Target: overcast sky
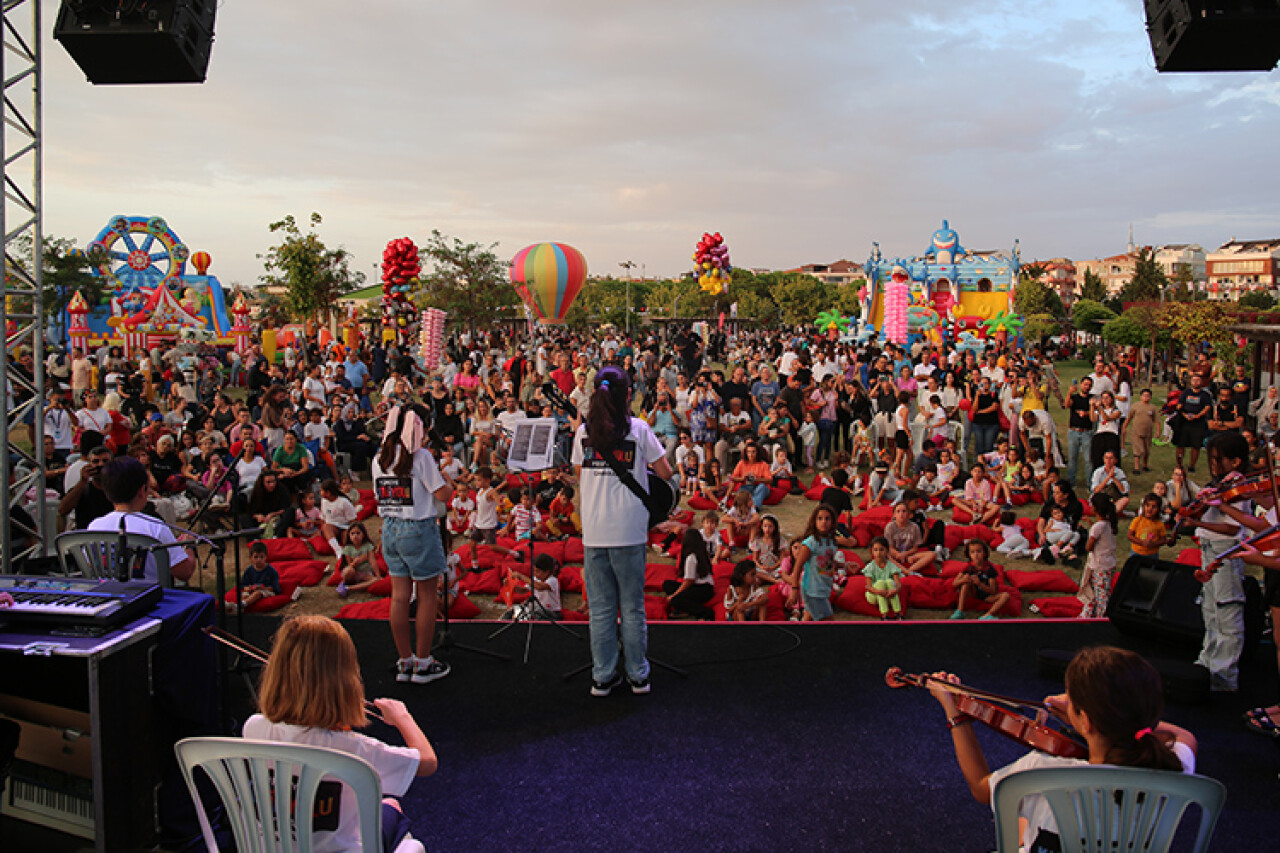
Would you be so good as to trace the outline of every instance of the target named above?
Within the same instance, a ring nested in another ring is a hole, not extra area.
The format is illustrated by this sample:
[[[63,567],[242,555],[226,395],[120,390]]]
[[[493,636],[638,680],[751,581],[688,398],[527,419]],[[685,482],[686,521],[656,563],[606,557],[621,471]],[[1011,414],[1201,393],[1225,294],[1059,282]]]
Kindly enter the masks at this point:
[[[783,268],[844,257],[863,262],[874,239],[888,256],[918,254],[945,216],[969,249],[1007,249],[1019,237],[1025,259],[1098,256],[1123,251],[1130,222],[1139,243],[1198,242],[1210,249],[1228,239],[1280,237],[1275,154],[1280,141],[1280,75],[1272,74],[1157,75],[1138,0],[819,2],[815,0],[653,0],[624,4],[561,0],[222,0],[207,84],[197,86],[91,87],[58,43],[45,39],[45,231],[87,243],[113,214],[163,215],[193,251],[208,251],[222,283],[256,284],[273,219],[322,213],[321,237],[354,253],[358,269],[370,276],[387,240],[406,235],[421,243],[433,228],[469,241],[496,243],[504,259],[533,241],[556,240],[579,247],[594,274],[618,273],[618,262],[632,260],[650,275],[679,275],[703,231],[722,231],[736,266]],[[45,2],[46,37],[52,32],[56,3]]]

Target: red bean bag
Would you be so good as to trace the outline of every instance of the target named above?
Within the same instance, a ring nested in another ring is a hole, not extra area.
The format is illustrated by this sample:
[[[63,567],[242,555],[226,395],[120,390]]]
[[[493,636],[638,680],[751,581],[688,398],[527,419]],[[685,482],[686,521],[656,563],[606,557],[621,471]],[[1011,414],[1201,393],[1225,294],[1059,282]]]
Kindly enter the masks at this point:
[[[564,554],[563,563],[570,564],[582,564],[585,559],[584,545],[581,537],[571,537],[564,541]]]
[[[377,504],[375,495],[373,490],[363,490],[358,490],[359,494],[358,512],[356,520],[360,522],[367,520],[376,514],[377,510]]]
[[[790,492],[790,487],[789,483],[785,483],[770,487],[770,492],[763,502],[767,506],[773,506],[779,504]]]
[[[1061,596],[1038,598],[1031,601],[1030,606],[1033,611],[1039,613],[1047,618],[1079,618],[1083,609],[1083,604],[1075,595],[1063,595]]]
[[[289,538],[259,539],[267,548],[267,557],[269,562],[274,563],[278,561],[299,560],[309,560],[313,558],[313,553],[304,540]]]
[[[874,525],[878,524],[881,528],[892,520],[894,506],[888,505],[882,505],[870,508],[857,515],[854,519],[865,523]]]
[[[1056,569],[1024,570],[1006,569],[1005,575],[1011,585],[1020,590],[1031,591],[1073,593],[1078,592],[1078,584],[1064,571]]]
[[[968,567],[969,563],[965,560],[945,560],[938,568],[939,576],[945,578],[953,578]]]
[[[487,545],[480,545],[476,547],[476,561],[474,565],[471,556],[471,548],[468,544],[457,548],[452,552],[460,557],[459,570],[485,570],[499,567],[507,556]]]
[[[1010,501],[1013,506],[1018,507],[1026,505],[1030,500],[1029,494],[1021,493],[1011,494],[1011,499]]]
[[[998,589],[1009,593],[1009,598],[1003,608],[999,611],[998,615],[1016,618],[1022,616],[1022,592],[1005,583],[1000,583]],[[987,602],[979,600],[971,596],[967,603],[966,612],[986,612],[991,605]]]
[[[731,577],[736,563],[729,561],[720,561],[713,564],[712,572],[714,580],[719,581],[722,579],[726,581]]]
[[[774,584],[769,588],[768,592],[765,617],[766,621],[786,621],[788,617],[785,606],[785,599],[778,584]]]
[[[464,594],[460,594],[455,597],[450,599],[449,616],[450,620],[468,620],[477,618],[481,615],[481,611],[478,605],[473,602]]]
[[[469,572],[459,580],[459,586],[464,592],[497,595],[501,589],[504,572],[500,568]]]
[[[295,600],[299,590],[299,584],[295,581],[286,581],[282,576],[280,585],[281,591],[279,595],[265,597],[256,602],[244,611],[252,613],[263,613],[276,611]],[[233,603],[236,599],[236,591],[234,588],[227,591],[224,598],[227,603]]]
[[[669,519],[680,524],[689,525],[693,523],[695,516],[695,511],[688,509],[675,513]]]
[[[846,561],[846,567],[847,571],[852,572],[860,571],[865,565],[865,560],[853,550],[847,549],[842,549],[841,552],[844,556]]]
[[[336,618],[341,619],[388,620],[391,602],[387,597],[373,600],[353,602],[346,604],[336,613]]]
[[[318,585],[328,567],[328,563],[320,560],[300,560],[296,561],[282,561],[273,564],[277,571],[282,582],[289,581],[297,585],[310,587]]]
[[[868,616],[879,617],[880,612],[877,606],[867,601],[866,592],[867,578],[859,574],[850,577],[834,603],[838,607],[845,611]],[[904,608],[906,605],[905,595],[903,597]]]
[[[973,520],[972,514],[968,510],[958,506],[953,506],[952,511],[952,520],[954,524],[965,525],[970,524]]]
[[[645,598],[645,610],[646,620],[653,621],[665,621],[669,619],[669,601],[664,597],[647,595]]]
[[[310,544],[317,556],[333,556],[333,550],[322,534],[316,534],[308,539],[306,543]]]
[[[813,484],[804,493],[804,497],[810,500],[816,501],[820,499],[822,492],[832,483],[823,476],[820,475],[815,477]]]
[[[869,525],[862,523],[855,523],[848,526],[850,537],[854,539],[858,546],[864,548],[869,546],[871,542],[877,535]]]
[[[953,587],[951,578],[933,577],[907,576],[902,581],[906,600],[910,602],[910,606],[925,609],[954,609],[958,599],[958,591]]]
[[[513,569],[528,575],[531,569],[528,551],[528,543],[521,543],[519,547],[512,549],[512,553],[504,557],[500,567],[506,569]],[[563,564],[565,551],[563,542],[548,542],[534,541],[533,546],[534,559],[544,554],[549,555],[559,563]]]
[[[717,509],[717,504],[703,495],[699,494],[690,497],[687,502],[688,506],[694,510],[702,511],[713,510]]]
[[[1175,562],[1180,564],[1199,567],[1202,566],[1202,553],[1200,549],[1195,547],[1189,547],[1180,551]]]
[[[589,621],[589,614],[583,612],[578,610],[567,610],[562,610],[561,621],[566,622],[585,622]]]
[[[664,583],[670,580],[679,580],[680,576],[677,566],[669,564],[647,564],[645,575],[645,589],[649,591],[661,591]]]
[[[748,544],[748,540],[746,536],[740,536],[735,539],[730,537],[729,528],[725,528],[720,531],[720,537],[723,543],[730,548],[745,549]]]
[[[534,485],[537,481],[538,475],[527,473],[522,474],[518,473],[509,473],[506,478],[505,483],[505,489],[509,490],[513,488],[521,488]]]
[[[382,577],[373,583],[367,590],[368,594],[375,597],[382,598],[391,596],[392,592],[392,579],[389,577]]]
[[[1038,517],[1021,517],[1016,520],[1016,525],[1020,528],[1024,536],[1030,542],[1034,543],[1037,536],[1037,527]]]
[[[985,525],[947,525],[944,531],[944,546],[950,549],[957,548],[975,538],[993,546],[1001,540],[1000,534]]]

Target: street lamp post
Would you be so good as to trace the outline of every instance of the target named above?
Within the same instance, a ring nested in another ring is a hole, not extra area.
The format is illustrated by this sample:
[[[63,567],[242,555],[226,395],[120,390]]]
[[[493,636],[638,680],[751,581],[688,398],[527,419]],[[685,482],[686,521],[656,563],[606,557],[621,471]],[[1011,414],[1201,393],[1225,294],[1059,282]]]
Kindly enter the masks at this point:
[[[630,335],[630,316],[631,312],[630,299],[630,289],[632,277],[632,271],[637,264],[628,260],[617,264],[627,272],[626,286],[625,328],[628,336]]]

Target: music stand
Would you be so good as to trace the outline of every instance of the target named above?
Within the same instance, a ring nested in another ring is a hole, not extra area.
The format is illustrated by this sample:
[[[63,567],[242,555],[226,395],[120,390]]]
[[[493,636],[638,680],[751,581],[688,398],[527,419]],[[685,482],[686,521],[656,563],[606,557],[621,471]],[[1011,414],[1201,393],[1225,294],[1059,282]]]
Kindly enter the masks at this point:
[[[508,470],[539,474],[558,467],[555,461],[557,425],[555,418],[537,418],[518,421],[512,431],[511,444],[506,462]],[[534,543],[532,537],[528,542],[528,558],[529,596],[519,607],[513,606],[512,620],[488,636],[490,641],[522,622],[527,626],[523,662],[528,665],[533,626],[536,621],[548,622],[564,633],[580,641],[585,639],[562,624],[537,598],[533,575]]]

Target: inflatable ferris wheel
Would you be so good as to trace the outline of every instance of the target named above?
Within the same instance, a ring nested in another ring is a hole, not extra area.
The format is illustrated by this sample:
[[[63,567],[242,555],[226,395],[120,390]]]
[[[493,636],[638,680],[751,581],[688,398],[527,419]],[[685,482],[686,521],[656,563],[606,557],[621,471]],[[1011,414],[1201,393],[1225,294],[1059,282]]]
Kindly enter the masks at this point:
[[[103,260],[97,269],[114,289],[117,296],[146,289],[152,289],[160,284],[175,284],[183,274],[190,252],[163,218],[115,216],[87,248],[89,253],[100,252]]]

